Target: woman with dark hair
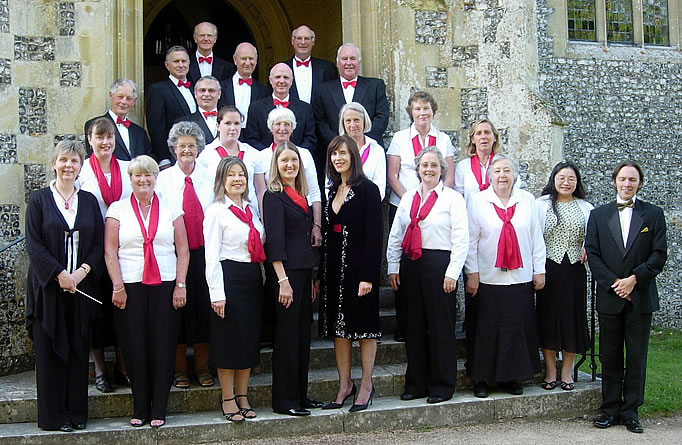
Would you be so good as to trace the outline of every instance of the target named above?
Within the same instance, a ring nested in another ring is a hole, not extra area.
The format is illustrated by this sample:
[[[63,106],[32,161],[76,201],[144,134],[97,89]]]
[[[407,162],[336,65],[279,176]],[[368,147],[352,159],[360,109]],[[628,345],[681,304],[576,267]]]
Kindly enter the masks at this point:
[[[342,407],[346,399],[357,394],[350,412],[365,410],[374,395],[372,376],[377,346],[377,339],[381,337],[379,318],[379,276],[381,263],[382,233],[381,197],[377,186],[365,176],[358,148],[351,136],[336,136],[329,144],[327,156],[326,173],[331,186],[323,217],[323,245],[319,280],[315,287],[320,290],[320,316],[319,331],[321,337],[333,337],[339,382],[339,388],[336,400],[327,404],[322,409],[337,409]],[[362,382],[359,392],[350,377],[353,340],[359,340],[362,364]]]
[[[543,351],[546,372],[544,381],[541,386],[548,391],[555,388],[559,379],[562,390],[574,390],[573,365],[576,353],[583,353],[587,347],[586,292],[586,272],[584,264],[587,258],[584,247],[585,235],[590,212],[594,207],[584,199],[585,193],[580,174],[576,165],[569,161],[562,161],[553,168],[548,181],[537,201],[538,220],[543,231],[546,248],[546,286],[537,292],[536,304],[539,344]],[[557,376],[556,355],[561,350],[562,363],[561,376]]]

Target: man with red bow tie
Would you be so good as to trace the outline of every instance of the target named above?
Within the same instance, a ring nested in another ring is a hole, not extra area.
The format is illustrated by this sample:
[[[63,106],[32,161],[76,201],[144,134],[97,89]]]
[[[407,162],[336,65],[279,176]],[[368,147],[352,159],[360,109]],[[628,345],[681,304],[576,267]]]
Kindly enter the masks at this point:
[[[180,118],[176,123],[180,121],[191,121],[197,123],[204,133],[206,145],[210,144],[217,137],[217,105],[221,95],[221,88],[218,79],[212,76],[208,75],[200,78],[194,85],[194,96],[198,105],[197,111],[191,115]]]
[[[317,147],[317,139],[315,135],[315,123],[311,106],[307,103],[298,99],[292,95],[290,90],[293,82],[293,74],[291,68],[286,63],[278,63],[270,71],[269,79],[273,92],[271,96],[258,100],[250,105],[248,115],[248,124],[245,130],[245,142],[259,150],[269,147],[273,142],[273,135],[267,127],[267,119],[270,112],[277,107],[285,107],[293,111],[296,119],[296,125],[290,139],[295,145],[306,148],[313,154]]]
[[[231,62],[215,56],[213,52],[213,48],[217,40],[218,30],[216,26],[209,22],[201,22],[195,26],[193,35],[197,48],[196,53],[190,59],[188,78],[194,84],[201,78],[205,76],[212,76],[218,79],[219,82],[229,78],[234,74],[236,70],[235,66]]]
[[[137,156],[145,154],[152,155],[152,147],[148,136],[144,129],[130,120],[128,114],[135,105],[137,97],[137,85],[132,80],[126,79],[118,79],[111,85],[109,93],[110,110],[102,116],[98,116],[85,122],[84,132],[87,136],[91,122],[100,117],[105,117],[110,119],[114,122],[116,131],[115,138],[116,144],[113,154],[117,159],[128,161]],[[88,142],[86,136],[86,145],[88,153],[92,153],[92,149]]]
[[[167,168],[175,160],[167,144],[168,135],[171,127],[178,119],[196,112],[197,106],[191,88],[191,83],[187,78],[189,66],[189,54],[183,46],[172,46],[167,50],[165,66],[169,73],[168,79],[150,85],[148,89],[146,110],[147,126],[150,136],[153,149],[153,154],[161,169]]]

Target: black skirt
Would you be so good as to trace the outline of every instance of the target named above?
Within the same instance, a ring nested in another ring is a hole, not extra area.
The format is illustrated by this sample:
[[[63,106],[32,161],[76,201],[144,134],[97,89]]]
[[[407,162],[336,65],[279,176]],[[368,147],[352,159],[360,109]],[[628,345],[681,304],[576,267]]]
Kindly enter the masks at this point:
[[[253,367],[259,363],[260,354],[259,350],[261,321],[264,295],[260,263],[247,263],[224,260],[221,261],[226,299],[225,310],[225,318],[221,319],[211,309],[210,324],[210,340],[209,363],[212,367],[223,369],[245,369]]]
[[[538,337],[540,348],[554,350],[564,350],[568,352],[579,353],[585,352],[588,342],[586,307],[586,273],[585,266],[581,263],[571,264],[566,254],[560,265],[549,259],[546,260],[546,284],[544,288],[537,292],[537,315]]]
[[[108,273],[104,272],[100,277],[96,292],[92,296],[103,303],[100,305],[92,301],[88,300],[89,307],[93,318],[91,326],[91,348],[96,349],[102,349],[111,346],[118,346],[113,319],[113,312],[112,295],[113,287]]]
[[[178,310],[178,344],[187,344],[191,345],[199,343],[208,343],[210,335],[210,316],[212,311],[208,287],[205,274],[205,255],[204,246],[198,248],[190,251],[190,258],[188,268],[186,281],[187,291],[187,301],[185,307]]]

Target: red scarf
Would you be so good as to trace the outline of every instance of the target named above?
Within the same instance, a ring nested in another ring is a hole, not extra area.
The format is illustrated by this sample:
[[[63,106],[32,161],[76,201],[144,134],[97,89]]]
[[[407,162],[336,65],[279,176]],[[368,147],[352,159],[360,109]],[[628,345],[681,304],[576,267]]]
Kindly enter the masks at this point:
[[[139,224],[144,240],[143,246],[144,256],[144,264],[142,280],[142,284],[156,286],[162,284],[159,268],[154,253],[153,242],[158,228],[159,218],[159,199],[155,193],[152,198],[152,204],[149,215],[149,234],[145,228],[138,203],[133,192],[130,196],[132,207]]]
[[[90,166],[94,173],[97,180],[98,184],[103,200],[108,207],[114,202],[120,200],[122,193],[122,181],[119,163],[113,155],[111,158],[110,163],[111,185],[109,185],[96,157],[93,154],[89,159]]]
[[[248,244],[248,250],[251,256],[251,263],[262,263],[267,259],[261,242],[260,235],[253,223],[252,213],[249,206],[246,204],[246,212],[245,212],[235,205],[231,205],[229,208],[239,220],[249,225]]]
[[[219,155],[221,159],[225,157],[229,156],[229,154],[225,148],[221,145],[219,145],[216,149],[216,150]],[[237,157],[241,160],[243,160],[244,156],[244,151],[239,150]]]
[[[185,176],[185,187],[183,193],[183,209],[184,213],[183,217],[186,229],[188,242],[190,250],[194,250],[204,245],[203,226],[203,218],[204,216],[202,207],[195,190],[190,176]]]
[[[289,186],[284,186],[284,191],[294,203],[300,207],[304,212],[308,213],[308,206],[306,198],[299,194],[296,190]]]
[[[481,163],[478,155],[475,155],[470,158],[470,163],[472,172],[479,186],[479,191],[485,190],[490,186],[488,174],[485,175],[485,183],[483,180],[481,173]],[[491,153],[488,160],[488,166],[489,166],[494,156],[494,153]]]
[[[412,140],[413,149],[415,158],[421,151],[422,149],[420,138],[418,133]],[[428,146],[435,146],[436,144],[436,139],[434,136],[430,135],[428,137]]]
[[[511,221],[515,213],[516,204],[510,207],[505,210],[493,205],[498,216],[503,222],[502,230],[499,237],[495,267],[499,267],[505,270],[512,270],[522,268],[523,264],[519,245],[516,233]]]
[[[370,146],[369,142],[366,146],[366,148],[363,152],[361,156],[361,161],[363,166],[368,158],[370,150]]]
[[[418,192],[415,192],[412,202],[410,213],[410,223],[407,229],[402,243],[402,247],[405,253],[414,261],[422,256],[422,244],[421,229],[419,226],[419,222],[425,219],[435,204],[438,197],[434,189],[420,210],[419,206],[421,202],[421,198]]]

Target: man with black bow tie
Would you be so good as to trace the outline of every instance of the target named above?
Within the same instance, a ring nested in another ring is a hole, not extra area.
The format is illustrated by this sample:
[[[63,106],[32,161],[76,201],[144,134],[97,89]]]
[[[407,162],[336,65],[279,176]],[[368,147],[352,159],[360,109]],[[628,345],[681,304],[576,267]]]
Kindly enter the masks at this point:
[[[216,26],[209,22],[201,22],[195,26],[193,35],[197,48],[196,52],[190,59],[188,78],[194,85],[201,77],[208,76],[212,76],[216,78],[220,81],[230,78],[236,70],[235,66],[231,62],[215,56],[213,52],[213,48],[217,40],[218,34],[218,30]]]
[[[292,69],[294,81],[290,91],[291,96],[297,98],[302,101],[311,104],[317,86],[322,83],[337,78],[336,70],[333,63],[329,61],[317,58],[311,56],[313,48],[315,44],[315,32],[305,25],[302,25],[292,31],[292,39],[291,41],[294,52],[294,56],[284,61]]]

